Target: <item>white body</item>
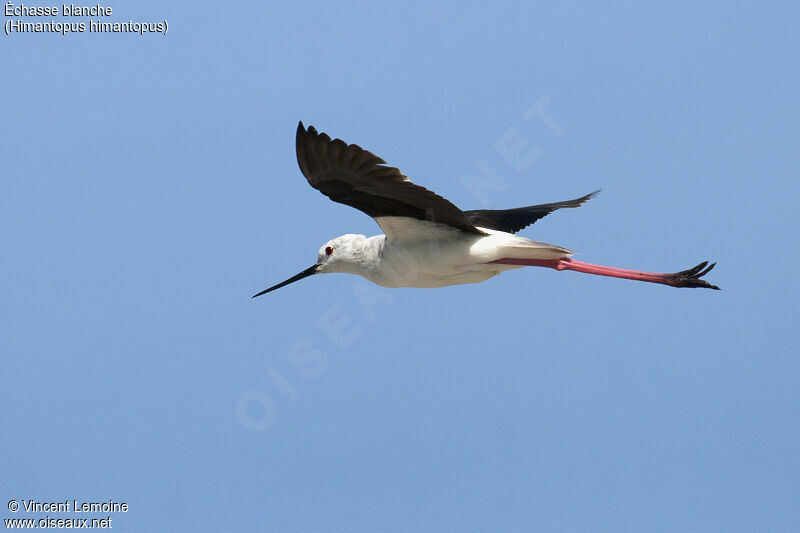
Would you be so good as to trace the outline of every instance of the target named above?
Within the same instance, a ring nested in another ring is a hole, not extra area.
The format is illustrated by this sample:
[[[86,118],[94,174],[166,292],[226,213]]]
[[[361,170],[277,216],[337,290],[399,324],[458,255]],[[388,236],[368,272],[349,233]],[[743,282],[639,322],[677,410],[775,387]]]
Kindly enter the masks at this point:
[[[534,241],[508,233],[481,228],[487,235],[483,236],[466,233],[450,227],[403,217],[382,217],[377,220],[387,234],[368,237],[350,234],[335,238],[320,248],[318,259],[319,273],[340,272],[356,274],[384,287],[409,287],[430,288],[461,284],[482,282],[502,272],[521,267],[514,265],[498,264],[491,261],[510,257],[532,259],[556,259],[570,256],[572,251],[553,245]],[[325,254],[328,248],[334,249],[330,255]]]

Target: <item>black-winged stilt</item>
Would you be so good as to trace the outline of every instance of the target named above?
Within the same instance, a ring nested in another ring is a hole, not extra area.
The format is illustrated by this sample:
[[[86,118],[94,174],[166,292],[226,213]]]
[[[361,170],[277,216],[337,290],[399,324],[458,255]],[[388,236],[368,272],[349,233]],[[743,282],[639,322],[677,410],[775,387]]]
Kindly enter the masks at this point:
[[[314,274],[336,272],[357,274],[381,286],[430,288],[484,281],[505,271],[526,266],[536,266],[657,283],[677,287],[699,287],[719,289],[701,278],[715,266],[705,261],[690,269],[675,273],[656,273],[602,266],[571,259],[572,251],[558,246],[530,240],[513,234],[558,209],[579,207],[599,191],[574,200],[503,210],[481,210],[463,211],[447,200],[412,182],[396,168],[385,166],[385,161],[360,147],[318,132],[311,126],[306,129],[300,121],[296,136],[296,151],[300,169],[310,185],[334,201],[354,207],[373,217],[385,233],[371,237],[349,234],[330,240],[319,249],[316,263],[296,275],[253,296],[259,296]]]

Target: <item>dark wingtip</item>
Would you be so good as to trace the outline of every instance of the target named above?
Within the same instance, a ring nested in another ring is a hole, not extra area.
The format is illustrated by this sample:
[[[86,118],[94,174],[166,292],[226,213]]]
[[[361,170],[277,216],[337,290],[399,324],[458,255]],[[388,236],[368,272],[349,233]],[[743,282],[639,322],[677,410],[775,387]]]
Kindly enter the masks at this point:
[[[671,285],[676,287],[705,288],[716,290],[722,290],[718,287],[701,278],[710,272],[716,265],[716,263],[711,263],[710,266],[706,260],[696,266],[686,270],[673,274],[673,281]]]
[[[582,197],[577,200],[577,207],[581,206],[586,202],[596,197],[602,190],[603,189],[599,188],[598,189]]]
[[[298,121],[297,134],[298,137],[308,134],[315,135],[317,134],[317,130],[312,126],[305,127],[302,121]]]

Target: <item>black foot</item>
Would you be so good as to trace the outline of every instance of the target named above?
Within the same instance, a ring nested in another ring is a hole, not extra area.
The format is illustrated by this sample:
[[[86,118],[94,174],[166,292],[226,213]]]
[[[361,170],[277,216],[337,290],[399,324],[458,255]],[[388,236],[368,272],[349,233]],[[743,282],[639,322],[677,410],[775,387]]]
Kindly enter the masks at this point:
[[[709,264],[706,260],[693,268],[672,274],[673,279],[670,285],[676,287],[707,288],[716,290],[720,290],[719,287],[711,284],[701,278],[713,269],[716,263]]]

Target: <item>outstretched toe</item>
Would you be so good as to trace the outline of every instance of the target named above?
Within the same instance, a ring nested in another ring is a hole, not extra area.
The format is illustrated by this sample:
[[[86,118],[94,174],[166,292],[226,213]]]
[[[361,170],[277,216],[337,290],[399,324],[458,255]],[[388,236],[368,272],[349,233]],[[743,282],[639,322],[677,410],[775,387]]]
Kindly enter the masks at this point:
[[[709,266],[707,260],[692,268],[671,275],[673,276],[671,285],[676,287],[707,288],[716,290],[720,290],[719,287],[711,284],[705,280],[700,279],[714,268],[717,263],[711,263]]]

